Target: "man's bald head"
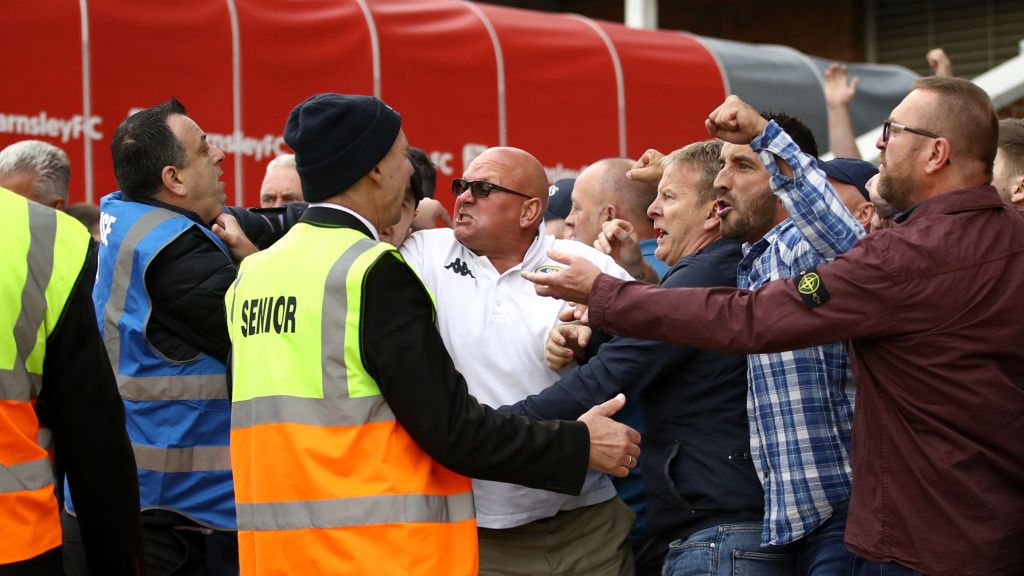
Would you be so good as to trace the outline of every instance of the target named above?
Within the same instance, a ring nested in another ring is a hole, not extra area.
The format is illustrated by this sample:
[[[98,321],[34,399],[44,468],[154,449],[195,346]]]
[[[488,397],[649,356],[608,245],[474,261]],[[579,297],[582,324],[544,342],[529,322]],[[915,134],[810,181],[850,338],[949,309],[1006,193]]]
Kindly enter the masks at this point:
[[[548,187],[546,175],[540,162],[528,152],[516,148],[501,147],[487,149],[466,167],[462,179],[469,182],[485,182],[498,187],[476,188],[481,192],[487,192],[485,197],[473,196],[473,188],[466,188],[456,199],[454,213],[455,238],[478,255],[488,257],[497,270],[503,271],[520,262],[538,233],[548,199]]]
[[[617,218],[629,221],[642,239],[653,237],[654,231],[646,210],[657,195],[657,187],[648,183],[626,179],[626,174],[636,162],[625,158],[606,158],[588,166],[577,179],[572,193],[573,205],[572,211],[566,221],[566,227],[573,238],[589,245],[595,241],[604,222]]]
[[[490,170],[499,175],[500,181],[488,180],[492,183],[514,190],[530,197],[541,200],[543,210],[547,209],[548,187],[547,176],[541,163],[530,153],[522,149],[511,147],[494,147],[486,150],[474,159],[466,169],[467,174],[473,169],[481,169]]]

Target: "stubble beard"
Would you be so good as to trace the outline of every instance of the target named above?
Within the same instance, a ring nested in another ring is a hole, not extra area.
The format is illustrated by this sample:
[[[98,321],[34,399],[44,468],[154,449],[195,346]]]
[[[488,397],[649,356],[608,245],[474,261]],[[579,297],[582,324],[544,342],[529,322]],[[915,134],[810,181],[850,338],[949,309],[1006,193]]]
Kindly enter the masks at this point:
[[[896,176],[887,171],[880,176],[878,184],[878,194],[897,212],[902,212],[912,205],[911,201],[916,183],[912,177],[908,176]]]
[[[741,204],[735,201],[736,197],[729,199],[733,208],[731,212],[731,225],[723,218],[720,227],[722,236],[751,243],[761,239],[769,230],[769,226],[775,214],[775,197],[769,185],[749,197]],[[757,238],[751,238],[754,234]]]

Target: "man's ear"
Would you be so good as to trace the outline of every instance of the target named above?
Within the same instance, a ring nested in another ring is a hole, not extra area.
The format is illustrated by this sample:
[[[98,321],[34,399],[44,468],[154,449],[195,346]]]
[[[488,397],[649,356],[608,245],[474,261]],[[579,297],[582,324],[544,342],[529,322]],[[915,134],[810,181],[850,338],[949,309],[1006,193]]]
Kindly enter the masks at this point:
[[[721,223],[721,218],[718,216],[715,202],[711,202],[706,208],[705,215],[702,225],[702,229],[709,232],[718,229]]]
[[[178,166],[168,165],[161,170],[161,178],[164,188],[168,190],[173,196],[183,198],[187,197],[188,190],[182,178],[181,170]]]
[[[618,211],[615,205],[610,204],[606,204],[601,213],[599,220],[601,223],[610,221],[615,219],[619,217]]]
[[[541,206],[541,200],[537,198],[531,198],[524,202],[521,209],[520,224],[520,228],[531,228],[537,226],[542,215]]]
[[[951,150],[949,141],[943,137],[933,139],[930,148],[930,154],[925,169],[926,173],[932,174],[950,163]]]
[[[871,223],[874,218],[876,211],[874,204],[871,202],[865,202],[859,206],[854,214],[855,219],[867,230],[870,230]]]
[[[1010,201],[1015,204],[1020,204],[1024,203],[1024,173],[1014,178],[1009,184],[1011,191]]]
[[[382,183],[384,178],[384,175],[381,163],[378,163],[367,175],[378,185]]]

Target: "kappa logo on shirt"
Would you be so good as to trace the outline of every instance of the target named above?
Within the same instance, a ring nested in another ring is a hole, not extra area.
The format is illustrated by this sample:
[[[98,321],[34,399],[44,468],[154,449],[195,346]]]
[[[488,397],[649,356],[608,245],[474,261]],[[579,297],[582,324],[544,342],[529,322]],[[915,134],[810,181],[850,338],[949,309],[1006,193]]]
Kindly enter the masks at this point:
[[[475,276],[469,268],[467,263],[463,262],[460,258],[456,258],[443,268],[452,270],[456,274],[463,276],[469,276],[475,279]]]

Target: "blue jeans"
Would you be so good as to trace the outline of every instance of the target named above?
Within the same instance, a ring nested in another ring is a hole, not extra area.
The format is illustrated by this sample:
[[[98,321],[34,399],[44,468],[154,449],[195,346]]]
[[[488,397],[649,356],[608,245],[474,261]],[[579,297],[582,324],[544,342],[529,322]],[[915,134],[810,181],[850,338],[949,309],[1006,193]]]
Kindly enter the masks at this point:
[[[814,531],[795,542],[782,548],[793,550],[796,556],[797,574],[809,576],[846,576],[852,573],[856,556],[846,548],[844,537],[847,515],[846,511],[842,510],[836,513]]]
[[[852,573],[855,576],[920,576],[920,573],[912,570],[894,562],[878,563],[866,560],[860,557],[856,557],[854,563],[854,569]]]
[[[777,550],[773,547],[762,548],[760,544],[762,525],[758,521],[719,525],[699,531],[682,540],[671,542],[662,571],[662,576],[788,576],[794,573],[794,563],[792,553]]]

